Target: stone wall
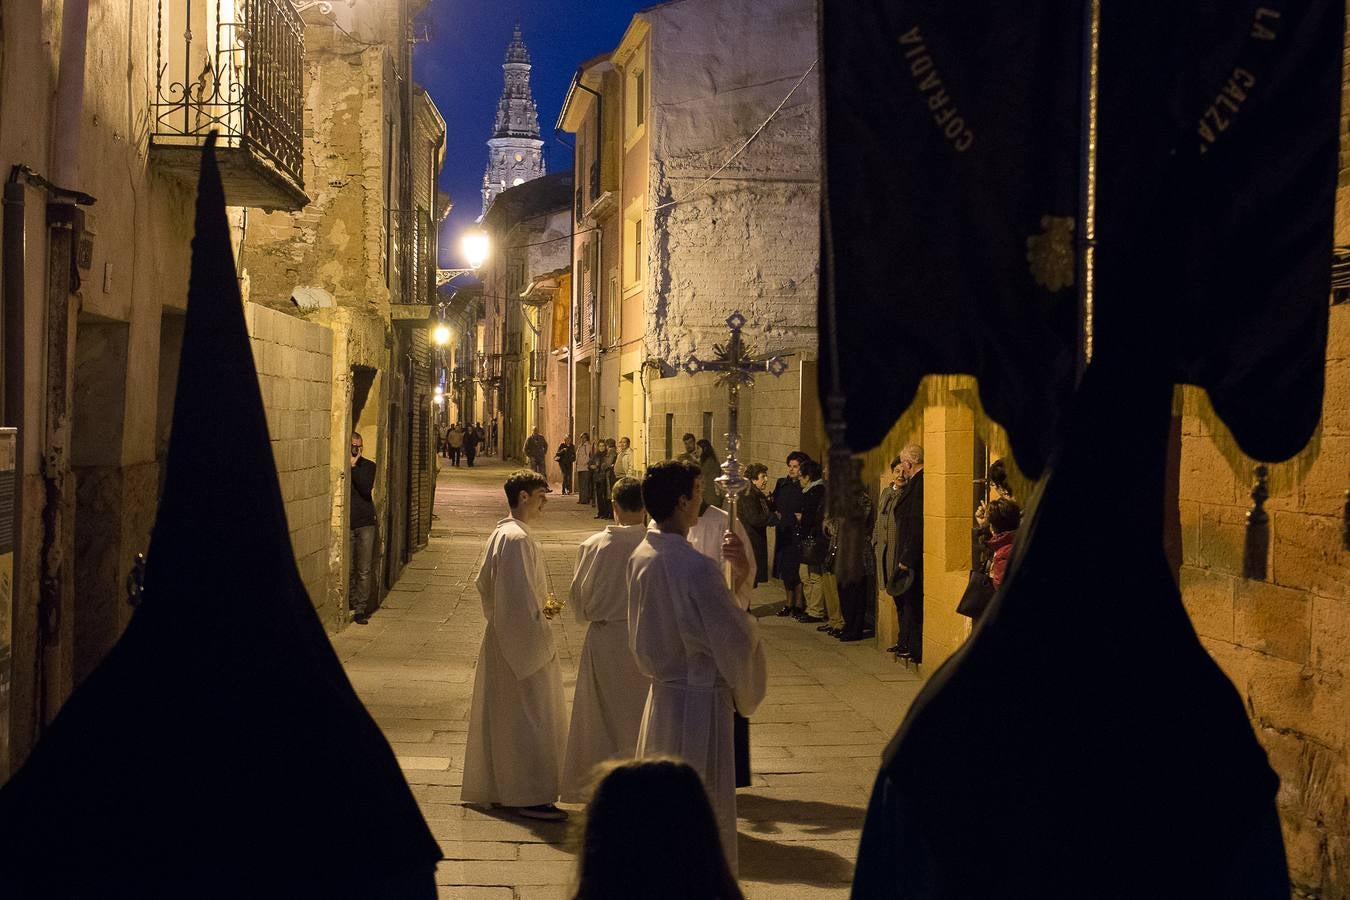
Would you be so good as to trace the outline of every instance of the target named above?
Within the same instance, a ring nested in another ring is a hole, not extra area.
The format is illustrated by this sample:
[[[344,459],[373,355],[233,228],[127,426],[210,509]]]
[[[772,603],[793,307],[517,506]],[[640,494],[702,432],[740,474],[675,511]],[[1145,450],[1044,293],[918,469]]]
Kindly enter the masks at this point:
[[[291,541],[302,580],[324,623],[335,620],[328,589],[329,574],[328,549],[332,496],[329,459],[333,338],[330,329],[253,303],[245,303],[245,313],[289,527]]]
[[[1181,578],[1184,600],[1201,640],[1237,687],[1281,781],[1278,803],[1294,882],[1323,898],[1350,898],[1350,777],[1346,755],[1350,740],[1350,694],[1345,681],[1350,672],[1350,555],[1340,543],[1345,490],[1350,487],[1350,306],[1332,308],[1320,455],[1294,489],[1274,496],[1266,505],[1271,512],[1271,562],[1268,581],[1250,581],[1240,578],[1250,480],[1235,476],[1216,446],[1209,423],[1189,416],[1183,420],[1180,496],[1183,545]],[[1336,244],[1350,242],[1344,207]]]
[[[691,353],[711,359],[714,345],[727,341],[726,317],[736,310],[746,316],[745,338],[757,352],[815,356],[819,239],[819,109],[816,78],[806,77],[768,127],[733,161],[727,163],[796,84],[817,56],[815,5],[807,0],[700,0],[656,7],[640,15],[650,23],[648,78],[650,86],[646,211],[645,344],[649,354],[678,369]],[[753,412],[743,431],[754,451],[780,458],[799,443],[804,394],[794,400],[778,397],[762,406],[750,401]],[[673,410],[681,421],[691,397],[668,409],[653,391],[653,459],[663,451],[664,414]],[[724,415],[725,399],[708,398],[706,408]],[[765,386],[766,393],[777,395],[784,385]],[[720,429],[713,439],[721,447]]]

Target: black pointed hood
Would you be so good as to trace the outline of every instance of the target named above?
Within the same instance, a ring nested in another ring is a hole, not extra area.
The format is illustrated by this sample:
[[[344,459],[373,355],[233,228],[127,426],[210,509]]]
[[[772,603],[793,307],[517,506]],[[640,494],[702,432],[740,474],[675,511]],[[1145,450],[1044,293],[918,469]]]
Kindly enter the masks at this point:
[[[69,700],[23,767],[0,792],[0,880],[9,896],[374,896],[378,885],[411,873],[430,875],[440,854],[385,738],[355,695],[303,587],[294,562],[236,278],[222,188],[211,141],[203,152],[187,312],[165,485],[150,546],[143,599],[121,640]]]

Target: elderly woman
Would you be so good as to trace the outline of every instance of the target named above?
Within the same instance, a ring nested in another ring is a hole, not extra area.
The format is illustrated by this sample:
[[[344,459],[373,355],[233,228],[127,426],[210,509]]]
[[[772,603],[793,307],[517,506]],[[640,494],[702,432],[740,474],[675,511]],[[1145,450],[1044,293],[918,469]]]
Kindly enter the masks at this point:
[[[778,518],[768,493],[769,481],[767,468],[764,464],[756,463],[747,467],[745,475],[751,484],[739,497],[737,507],[738,518],[746,528],[756,564],[755,586],[770,579],[767,548],[767,528],[778,523]]]

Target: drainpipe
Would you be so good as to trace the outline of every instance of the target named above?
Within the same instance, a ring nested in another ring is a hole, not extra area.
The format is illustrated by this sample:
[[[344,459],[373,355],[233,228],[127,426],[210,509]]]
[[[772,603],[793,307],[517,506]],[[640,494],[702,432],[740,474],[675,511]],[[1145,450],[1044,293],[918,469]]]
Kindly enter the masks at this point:
[[[70,623],[61,613],[73,601],[68,588],[69,566],[64,539],[69,524],[66,510],[73,492],[70,474],[70,362],[72,320],[71,295],[78,291],[78,276],[74,263],[80,216],[75,204],[93,201],[75,192],[80,183],[88,8],[88,0],[68,0],[63,7],[52,148],[54,185],[48,185],[47,217],[49,248],[47,265],[45,398],[42,473],[44,485],[42,547],[38,602],[39,634],[37,695],[34,713],[34,734],[38,734],[71,685],[69,642],[61,639],[69,633]]]

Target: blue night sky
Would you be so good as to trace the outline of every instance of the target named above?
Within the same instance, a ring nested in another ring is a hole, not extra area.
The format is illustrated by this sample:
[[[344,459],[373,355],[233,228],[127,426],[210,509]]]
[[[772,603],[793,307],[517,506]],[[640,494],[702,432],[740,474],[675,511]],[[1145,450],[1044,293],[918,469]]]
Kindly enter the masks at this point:
[[[441,235],[441,265],[464,265],[458,258],[458,237],[481,213],[481,181],[487,158],[487,144],[503,82],[501,64],[517,18],[534,64],[530,80],[539,115],[548,172],[571,170],[571,150],[555,139],[553,131],[568,84],[580,63],[616,47],[634,12],[652,5],[656,0],[432,0],[418,18],[419,25],[430,27],[430,41],[417,45],[414,63],[415,80],[429,92],[447,122],[447,147],[440,187],[451,195],[455,205]],[[563,134],[569,145],[574,136]]]

